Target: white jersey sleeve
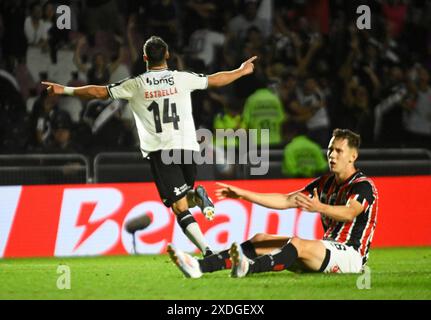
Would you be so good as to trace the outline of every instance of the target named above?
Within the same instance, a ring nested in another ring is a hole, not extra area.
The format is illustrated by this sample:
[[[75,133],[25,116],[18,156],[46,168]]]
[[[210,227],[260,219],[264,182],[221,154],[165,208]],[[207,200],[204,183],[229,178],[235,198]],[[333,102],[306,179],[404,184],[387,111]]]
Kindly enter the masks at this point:
[[[139,83],[136,78],[128,78],[123,80],[116,83],[110,84],[107,87],[108,92],[110,97],[114,99],[123,99],[128,100],[132,99],[132,98],[139,87]]]
[[[191,91],[198,90],[203,90],[207,88],[208,86],[208,78],[206,75],[193,73],[194,72],[180,71],[182,72],[178,72],[179,84],[181,86],[185,89],[187,89]]]

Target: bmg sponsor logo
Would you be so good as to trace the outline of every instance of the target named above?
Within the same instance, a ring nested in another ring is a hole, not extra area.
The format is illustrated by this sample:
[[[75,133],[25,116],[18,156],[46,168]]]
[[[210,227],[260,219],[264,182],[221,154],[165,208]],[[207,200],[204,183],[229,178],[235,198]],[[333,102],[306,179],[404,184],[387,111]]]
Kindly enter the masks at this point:
[[[152,79],[150,78],[146,78],[146,83],[151,86],[153,85],[157,86],[156,85],[164,84],[172,86],[175,83],[174,80],[173,76],[169,77],[167,77],[159,79],[153,77]]]

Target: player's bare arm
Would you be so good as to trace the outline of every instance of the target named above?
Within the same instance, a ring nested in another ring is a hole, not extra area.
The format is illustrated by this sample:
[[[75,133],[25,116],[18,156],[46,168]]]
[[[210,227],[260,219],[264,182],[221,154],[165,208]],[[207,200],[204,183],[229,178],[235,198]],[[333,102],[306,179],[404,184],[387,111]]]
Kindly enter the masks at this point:
[[[316,188],[313,192],[313,197],[311,198],[301,193],[295,195],[296,206],[304,210],[311,212],[318,212],[336,221],[344,222],[348,222],[353,221],[355,217],[359,215],[363,210],[363,208],[359,202],[352,199],[348,201],[346,205],[328,205],[320,202]]]
[[[41,83],[49,87],[47,89],[49,95],[61,95],[65,94],[74,96],[85,99],[108,99],[109,95],[106,86],[101,86],[91,85],[80,87],[65,87],[65,86],[50,82],[43,82]]]
[[[299,191],[288,194],[274,193],[273,194],[259,193],[248,190],[243,189],[230,185],[222,183],[216,183],[221,187],[215,193],[218,199],[221,200],[227,198],[239,199],[243,199],[263,206],[269,208],[280,210],[296,207],[295,196],[299,194]]]
[[[208,76],[208,87],[219,87],[227,85],[231,83],[244,76],[251,74],[254,70],[254,66],[253,62],[257,59],[257,56],[253,56],[253,57],[242,63],[239,68],[231,71],[224,71],[213,74]]]

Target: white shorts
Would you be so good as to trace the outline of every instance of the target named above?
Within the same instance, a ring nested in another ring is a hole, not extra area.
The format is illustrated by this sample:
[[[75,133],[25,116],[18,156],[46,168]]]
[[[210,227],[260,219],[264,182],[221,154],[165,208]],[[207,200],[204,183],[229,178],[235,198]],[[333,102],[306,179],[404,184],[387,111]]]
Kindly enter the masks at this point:
[[[353,247],[332,241],[325,240],[321,240],[324,245],[330,252],[330,257],[329,262],[323,272],[326,273],[361,273],[363,268],[362,263],[362,258],[359,252],[354,249]]]

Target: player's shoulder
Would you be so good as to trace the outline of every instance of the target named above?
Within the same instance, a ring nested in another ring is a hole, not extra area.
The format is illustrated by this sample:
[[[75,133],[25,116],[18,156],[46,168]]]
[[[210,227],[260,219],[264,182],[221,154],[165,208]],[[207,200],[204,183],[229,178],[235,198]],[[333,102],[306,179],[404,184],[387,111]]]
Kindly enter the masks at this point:
[[[358,170],[354,177],[354,180],[353,178],[352,183],[366,183],[373,184],[373,180],[369,177],[365,175],[362,171]]]
[[[174,70],[175,74],[180,75],[185,75],[185,76],[189,75],[190,77],[190,75],[198,77],[206,77],[206,75],[202,73],[198,73],[188,70]]]
[[[111,83],[107,85],[108,89],[112,89],[113,88],[118,87],[124,84],[128,84],[132,82],[135,82],[137,77],[135,76],[129,76],[129,77],[122,79],[113,83]]]
[[[308,184],[314,186],[319,186],[319,190],[325,186],[326,185],[330,185],[335,177],[336,176],[332,173],[328,173],[324,174],[315,178]]]
[[[112,85],[119,85],[127,81],[135,81],[139,79],[141,75],[133,75],[135,76],[130,76],[120,80],[116,82],[111,84]]]
[[[355,176],[355,177],[351,183],[352,187],[356,189],[370,189],[373,191],[377,190],[376,189],[374,182],[371,178],[365,175],[362,171],[358,171],[358,172]]]

